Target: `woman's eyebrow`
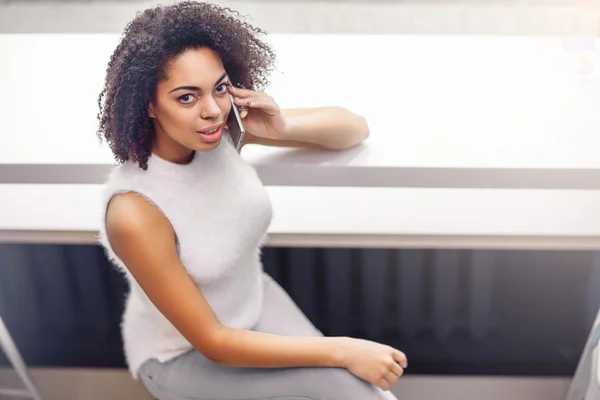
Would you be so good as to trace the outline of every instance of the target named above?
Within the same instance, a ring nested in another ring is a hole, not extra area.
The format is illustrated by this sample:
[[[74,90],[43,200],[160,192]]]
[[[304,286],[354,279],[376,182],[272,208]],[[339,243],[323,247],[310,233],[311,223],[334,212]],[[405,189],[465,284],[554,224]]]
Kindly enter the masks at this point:
[[[198,87],[196,86],[186,85],[184,86],[180,86],[169,91],[169,93],[171,93],[180,90],[199,91],[201,91],[202,90]],[[216,85],[224,79],[227,75],[226,71],[215,83],[215,85]]]

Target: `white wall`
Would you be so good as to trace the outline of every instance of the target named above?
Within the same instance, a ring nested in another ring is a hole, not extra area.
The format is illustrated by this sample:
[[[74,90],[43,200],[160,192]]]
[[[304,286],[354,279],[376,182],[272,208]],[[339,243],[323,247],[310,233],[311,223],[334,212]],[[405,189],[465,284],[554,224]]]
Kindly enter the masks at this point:
[[[600,0],[394,0],[371,2],[367,0],[300,1],[262,0],[213,0],[213,2],[226,5],[252,17],[250,21],[270,32],[337,33],[466,34],[567,35],[574,34],[600,36]],[[119,32],[138,10],[154,5],[157,1],[138,1],[134,2],[97,0],[93,1],[32,1],[0,0],[0,32]],[[160,3],[167,4],[173,0],[167,0]]]

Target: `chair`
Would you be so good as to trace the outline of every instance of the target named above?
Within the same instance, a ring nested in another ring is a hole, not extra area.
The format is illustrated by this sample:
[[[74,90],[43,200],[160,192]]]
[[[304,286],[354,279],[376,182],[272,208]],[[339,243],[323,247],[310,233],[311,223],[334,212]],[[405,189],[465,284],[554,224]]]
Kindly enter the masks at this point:
[[[4,353],[25,386],[26,390],[8,389],[4,389],[0,388],[0,396],[5,395],[19,397],[28,397],[37,400],[43,400],[43,398],[36,387],[22,358],[0,315],[0,348]]]
[[[584,348],[567,394],[566,400],[594,400],[600,398],[600,372],[599,368],[600,356],[600,311],[599,311],[591,331],[589,335]]]

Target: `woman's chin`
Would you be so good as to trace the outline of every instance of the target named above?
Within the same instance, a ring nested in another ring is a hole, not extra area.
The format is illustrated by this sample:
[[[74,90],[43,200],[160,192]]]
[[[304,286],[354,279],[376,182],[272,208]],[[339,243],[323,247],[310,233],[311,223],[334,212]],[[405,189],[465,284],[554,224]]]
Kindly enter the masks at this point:
[[[204,142],[198,143],[194,146],[193,150],[200,152],[210,151],[215,149],[219,146],[220,142],[222,139],[220,137],[217,141],[211,142]]]

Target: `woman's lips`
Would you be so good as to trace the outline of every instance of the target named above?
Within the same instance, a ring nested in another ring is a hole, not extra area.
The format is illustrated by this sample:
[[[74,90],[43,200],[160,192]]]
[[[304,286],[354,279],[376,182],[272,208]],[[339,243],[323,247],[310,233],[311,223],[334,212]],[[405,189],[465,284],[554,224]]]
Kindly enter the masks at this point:
[[[223,129],[223,124],[219,124],[211,127],[209,127],[201,131],[199,131],[195,132],[199,135],[202,140],[206,142],[211,143],[218,141],[221,137]]]

